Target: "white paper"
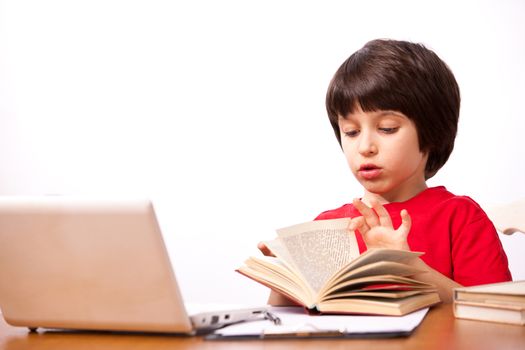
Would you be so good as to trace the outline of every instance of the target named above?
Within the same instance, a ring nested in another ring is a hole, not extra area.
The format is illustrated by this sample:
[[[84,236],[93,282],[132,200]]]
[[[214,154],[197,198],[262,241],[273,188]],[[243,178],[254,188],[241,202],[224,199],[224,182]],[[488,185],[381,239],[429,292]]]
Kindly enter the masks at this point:
[[[247,322],[231,325],[215,331],[215,334],[223,336],[256,336],[295,333],[336,332],[343,334],[362,334],[371,333],[410,332],[418,326],[428,312],[428,307],[403,316],[373,316],[351,315],[308,315],[303,308],[297,307],[270,307],[269,310],[272,314],[280,318],[282,324],[276,325],[268,320],[260,320]]]

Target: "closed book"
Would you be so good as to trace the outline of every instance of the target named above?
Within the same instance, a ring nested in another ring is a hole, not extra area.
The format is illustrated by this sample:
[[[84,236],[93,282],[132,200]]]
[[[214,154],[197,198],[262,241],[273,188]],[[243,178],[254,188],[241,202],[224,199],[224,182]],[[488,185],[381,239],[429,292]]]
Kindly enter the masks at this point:
[[[510,282],[506,282],[467,287],[457,288],[454,291],[454,301],[467,301],[492,304],[499,304],[525,306],[525,281],[514,281]]]
[[[525,307],[521,306],[498,304],[494,304],[471,302],[456,301],[454,304],[454,314],[457,318],[493,322],[520,325],[525,325]]]
[[[468,287],[456,288],[454,291],[454,313],[457,318],[495,322],[522,325],[525,325],[525,281],[514,281]]]

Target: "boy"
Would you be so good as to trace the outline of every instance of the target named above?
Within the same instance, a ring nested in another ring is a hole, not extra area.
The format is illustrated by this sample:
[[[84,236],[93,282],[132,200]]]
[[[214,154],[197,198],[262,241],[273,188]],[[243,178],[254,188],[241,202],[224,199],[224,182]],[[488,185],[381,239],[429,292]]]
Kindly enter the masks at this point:
[[[420,251],[426,253],[414,265],[425,271],[415,277],[435,285],[444,303],[452,301],[452,288],[464,285],[474,285],[511,280],[507,259],[493,225],[478,204],[467,196],[455,196],[443,187],[428,188],[426,183],[446,162],[453,149],[459,116],[460,96],[458,85],[448,66],[432,51],[419,44],[390,40],[373,40],[347,59],[336,72],[328,88],[326,106],[331,124],[353,174],[365,190],[363,197],[341,207],[321,213],[316,220],[350,217],[349,232],[356,235],[361,253],[372,246]],[[269,304],[284,304],[289,302],[278,294],[272,293]],[[266,254],[272,253],[261,243],[258,247]]]

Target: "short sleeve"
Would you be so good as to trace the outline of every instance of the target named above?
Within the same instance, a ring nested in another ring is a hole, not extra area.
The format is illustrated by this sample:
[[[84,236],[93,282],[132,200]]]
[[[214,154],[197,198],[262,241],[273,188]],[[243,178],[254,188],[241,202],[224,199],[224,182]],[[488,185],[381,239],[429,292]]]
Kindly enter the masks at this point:
[[[465,286],[476,285],[509,281],[512,279],[508,266],[508,261],[494,225],[480,208],[472,215],[467,215],[467,220],[462,227],[456,230],[452,240],[453,279],[457,282]]]

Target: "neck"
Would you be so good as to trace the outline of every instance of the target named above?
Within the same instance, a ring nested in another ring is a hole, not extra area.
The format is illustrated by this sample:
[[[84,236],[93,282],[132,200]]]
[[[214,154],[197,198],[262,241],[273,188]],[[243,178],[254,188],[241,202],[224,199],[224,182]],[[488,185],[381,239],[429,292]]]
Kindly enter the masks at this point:
[[[366,190],[362,199],[364,203],[370,206],[370,201],[372,198],[384,205],[389,203],[396,202],[403,202],[408,200],[414,197],[423,191],[428,188],[428,187],[425,181],[422,182],[408,188],[392,190],[387,193],[373,193]]]

